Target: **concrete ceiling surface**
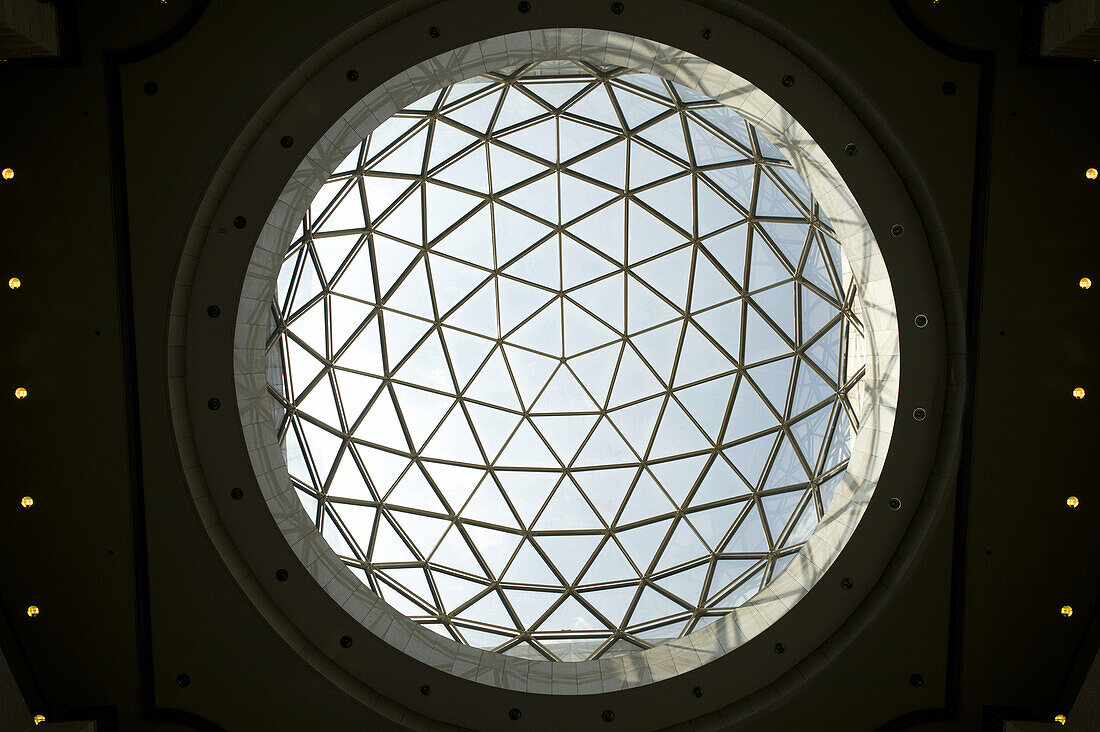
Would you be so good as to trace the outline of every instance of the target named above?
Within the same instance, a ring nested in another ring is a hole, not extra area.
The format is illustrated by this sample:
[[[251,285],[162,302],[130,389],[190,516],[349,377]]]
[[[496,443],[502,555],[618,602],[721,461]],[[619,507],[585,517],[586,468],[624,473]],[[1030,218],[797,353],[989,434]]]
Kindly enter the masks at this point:
[[[15,104],[0,118],[0,164],[17,172],[0,190],[5,229],[0,275],[22,277],[22,289],[3,293],[1,387],[27,386],[30,399],[5,399],[0,421],[9,475],[0,498],[2,643],[13,669],[29,711],[47,710],[52,720],[98,719],[101,729],[389,729],[395,725],[356,703],[288,648],[246,600],[200,526],[177,455],[166,393],[171,291],[186,233],[222,159],[258,107],[313,51],[382,4],[339,0],[322,3],[223,2],[197,5],[130,1],[111,8],[62,3],[61,14],[75,14],[77,39],[54,65],[0,65],[0,87]],[[1044,719],[1069,708],[1095,653],[1095,617],[1100,576],[1087,565],[1100,547],[1099,499],[1091,489],[1100,462],[1091,446],[1100,386],[1088,384],[1097,355],[1088,324],[1097,322],[1097,292],[1077,289],[1078,277],[1097,274],[1094,223],[1100,187],[1084,182],[1083,169],[1100,164],[1095,128],[1100,70],[1085,63],[1052,65],[1029,56],[1027,14],[1022,3],[977,2],[966,9],[864,0],[840,4],[788,0],[739,2],[700,3],[731,14],[767,13],[762,29],[775,39],[798,38],[799,56],[830,84],[850,90],[885,123],[879,139],[895,139],[928,193],[967,303],[973,391],[958,485],[946,496],[917,557],[883,607],[822,672],[739,729],[980,729],[998,719]],[[485,0],[485,33],[515,21],[512,0]],[[659,12],[660,2],[631,1],[624,15]],[[551,722],[527,714],[515,728],[545,729]],[[158,39],[157,45],[122,56],[107,54]],[[1077,384],[1091,391],[1082,403],[1069,396]],[[1082,499],[1076,512],[1064,507],[1071,492]],[[32,622],[24,611],[30,602],[43,609]],[[1057,611],[1067,602],[1076,609],[1068,622]],[[36,496],[33,510],[18,507],[27,493]],[[1090,729],[1088,719],[1071,719],[1069,728]],[[432,717],[431,695],[416,710]],[[382,20],[406,14],[391,5]]]

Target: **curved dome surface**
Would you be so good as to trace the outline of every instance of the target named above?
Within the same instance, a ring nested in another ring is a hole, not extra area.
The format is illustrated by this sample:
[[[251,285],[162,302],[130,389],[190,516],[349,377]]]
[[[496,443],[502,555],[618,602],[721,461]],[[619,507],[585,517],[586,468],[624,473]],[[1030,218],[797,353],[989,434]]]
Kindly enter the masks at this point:
[[[374,130],[322,186],[284,259],[273,304],[277,329],[269,354],[269,383],[291,480],[329,546],[387,603],[417,622],[462,643],[535,659],[577,661],[640,650],[697,630],[754,596],[792,559],[817,526],[846,470],[854,433],[863,346],[855,285],[831,227],[805,184],[782,154],[735,111],[680,84],[622,68],[554,61],[513,68],[446,87],[406,107]]]

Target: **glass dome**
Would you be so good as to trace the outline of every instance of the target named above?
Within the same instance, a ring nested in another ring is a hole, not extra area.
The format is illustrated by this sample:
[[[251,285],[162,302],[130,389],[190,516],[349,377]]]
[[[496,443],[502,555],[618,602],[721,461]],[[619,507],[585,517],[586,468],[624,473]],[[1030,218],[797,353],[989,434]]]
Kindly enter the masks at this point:
[[[389,605],[432,630],[470,645],[534,659],[577,661],[644,649],[702,628],[755,595],[797,552],[816,527],[846,469],[854,433],[862,338],[854,285],[833,232],[804,183],[779,151],[734,111],[681,85],[651,75],[572,62],[544,62],[490,74],[432,93],[385,121],[335,170],[308,210],[278,277],[268,379],[291,480],[329,546]]]

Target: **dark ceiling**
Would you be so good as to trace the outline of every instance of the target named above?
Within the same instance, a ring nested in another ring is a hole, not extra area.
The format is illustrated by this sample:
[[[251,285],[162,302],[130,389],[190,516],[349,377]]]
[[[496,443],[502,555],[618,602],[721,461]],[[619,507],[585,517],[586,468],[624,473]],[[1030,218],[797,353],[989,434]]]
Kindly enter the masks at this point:
[[[16,170],[13,181],[0,181],[4,231],[0,277],[20,276],[23,288],[2,293],[0,387],[28,387],[29,399],[2,401],[2,446],[8,477],[0,494],[1,605],[0,646],[28,708],[57,721],[96,719],[102,729],[388,729],[392,726],[330,684],[287,647],[247,602],[199,524],[172,438],[167,389],[171,289],[185,235],[222,156],[268,93],[323,42],[385,3],[341,0],[319,3],[125,0],[115,3],[60,3],[62,58],[0,63],[0,166]],[[1078,697],[1100,642],[1097,613],[1100,576],[1091,565],[1100,548],[1100,495],[1097,490],[1095,346],[1099,291],[1077,288],[1080,276],[1100,277],[1095,247],[1100,181],[1087,182],[1083,170],[1100,166],[1100,63],[1038,57],[1039,5],[1019,0],[852,0],[841,4],[797,0],[705,0],[711,9],[766,13],[773,37],[794,36],[817,53],[805,61],[824,77],[842,76],[889,127],[929,188],[964,294],[968,325],[968,393],[959,474],[917,556],[883,609],[827,668],[739,730],[1000,730],[1004,720],[1050,720],[1056,712],[1070,714],[1068,729],[1100,729],[1094,678]],[[499,15],[516,13],[513,0],[484,0],[487,36]],[[628,13],[661,12],[662,0],[631,0]],[[30,720],[7,717],[3,729],[24,729]],[[552,723],[523,719],[526,729],[554,728]],[[1070,395],[1079,384],[1090,392],[1082,402]],[[31,621],[24,610],[33,602],[43,611]],[[24,511],[18,501],[29,493],[36,505]],[[1058,611],[1065,603],[1075,608],[1068,621]],[[417,711],[433,716],[430,696]]]

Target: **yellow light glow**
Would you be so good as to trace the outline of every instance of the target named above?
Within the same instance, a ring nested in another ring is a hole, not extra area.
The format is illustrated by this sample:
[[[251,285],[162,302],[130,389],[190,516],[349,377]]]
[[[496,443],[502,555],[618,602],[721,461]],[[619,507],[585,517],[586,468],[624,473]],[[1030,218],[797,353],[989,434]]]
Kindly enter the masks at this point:
[[[1073,508],[1078,507],[1079,503],[1079,499],[1075,496],[1071,496],[1066,499],[1066,503],[1068,507]]]
[[[1088,168],[1085,173],[1086,178],[1089,180],[1096,180],[1098,176],[1098,170],[1095,168]],[[4,174],[6,178],[10,176],[7,175],[8,171],[9,170],[5,170]]]
[[[37,714],[33,717],[33,721],[36,726],[43,724],[46,720],[45,716],[41,714]]]
[[[27,508],[31,508],[34,503],[33,497],[29,496],[24,496],[21,500],[22,507]]]
[[[1064,726],[1068,722],[1066,715],[1059,714],[1054,716],[1054,722]]]
[[[1079,280],[1079,284],[1080,288],[1086,290],[1090,289],[1092,284],[1091,279],[1087,277],[1084,277]]]
[[[1068,618],[1072,616],[1073,612],[1073,607],[1066,605],[1061,608],[1061,613],[1064,617]]]
[[[1086,394],[1085,389],[1081,387],[1077,387],[1072,391],[1074,398],[1079,399],[1083,399]]]
[[[13,277],[8,280],[8,285],[10,289],[15,290],[19,289],[21,285],[21,280],[17,277]]]
[[[0,175],[2,175],[3,179],[7,180],[11,180],[15,177],[15,173],[13,169],[9,168],[5,168]]]
[[[26,388],[22,387],[19,387],[14,390],[14,394],[17,399],[24,399],[28,396],[28,392]]]
[[[38,607],[34,605],[29,605],[26,610],[28,617],[33,618],[37,617],[39,615],[40,611]]]

